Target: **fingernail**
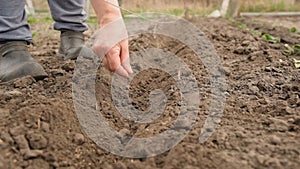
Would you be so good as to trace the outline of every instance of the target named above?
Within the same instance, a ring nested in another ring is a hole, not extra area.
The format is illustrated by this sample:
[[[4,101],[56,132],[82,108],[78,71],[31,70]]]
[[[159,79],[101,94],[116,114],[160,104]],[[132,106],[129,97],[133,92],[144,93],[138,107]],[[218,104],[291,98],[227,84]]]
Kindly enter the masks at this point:
[[[130,64],[131,63],[129,63],[126,61],[124,61],[122,65],[124,68],[128,73],[128,74],[132,74],[133,72],[132,68]]]
[[[122,67],[120,66],[115,72],[121,76],[125,77],[129,77],[129,75],[127,71]]]
[[[131,74],[133,73],[132,67],[130,65],[128,68],[128,73]]]

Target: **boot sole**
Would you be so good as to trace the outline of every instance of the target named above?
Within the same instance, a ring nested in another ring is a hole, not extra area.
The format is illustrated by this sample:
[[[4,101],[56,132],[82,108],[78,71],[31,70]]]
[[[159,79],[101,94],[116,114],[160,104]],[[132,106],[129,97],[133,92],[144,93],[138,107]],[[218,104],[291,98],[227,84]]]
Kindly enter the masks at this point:
[[[41,80],[47,77],[48,77],[48,75],[45,71],[42,66],[35,62],[24,62],[23,64],[19,65],[9,72],[7,76],[2,79],[4,79],[2,83],[2,81],[0,81],[0,84],[7,83],[9,83],[26,76],[31,76],[36,80]]]

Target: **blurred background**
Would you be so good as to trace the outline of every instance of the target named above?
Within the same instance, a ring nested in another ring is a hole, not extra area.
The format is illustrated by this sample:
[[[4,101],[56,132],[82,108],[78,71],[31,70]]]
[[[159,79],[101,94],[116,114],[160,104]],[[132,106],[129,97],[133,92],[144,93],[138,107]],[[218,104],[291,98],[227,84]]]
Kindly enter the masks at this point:
[[[189,9],[189,14],[192,16],[205,16],[209,14],[215,10],[220,9],[222,4],[223,0],[120,0],[123,8],[139,13],[140,12],[163,12],[175,15],[184,15],[186,9]],[[271,12],[296,11],[300,11],[300,0],[232,0],[235,1],[239,1],[238,8],[239,6],[239,12]],[[36,12],[49,12],[49,8],[47,4],[47,1],[43,0],[32,0],[33,4],[35,8]],[[95,15],[94,14],[92,8],[91,9],[91,16]]]

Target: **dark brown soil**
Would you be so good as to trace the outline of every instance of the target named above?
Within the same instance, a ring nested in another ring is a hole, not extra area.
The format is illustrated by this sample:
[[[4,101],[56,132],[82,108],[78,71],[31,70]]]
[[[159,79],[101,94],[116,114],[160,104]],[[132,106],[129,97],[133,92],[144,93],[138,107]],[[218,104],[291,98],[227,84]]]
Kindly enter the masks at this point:
[[[52,30],[50,24],[33,24],[31,29],[35,32],[36,45],[30,48],[33,55],[45,68],[50,76],[42,81],[36,81],[30,77],[26,77],[11,83],[0,85],[0,169],[17,169],[77,168],[132,169],[138,168],[192,169],[235,168],[239,169],[282,168],[295,169],[300,167],[300,69],[295,69],[292,60],[298,56],[286,56],[281,53],[285,42],[291,44],[300,43],[299,35],[292,33],[281,27],[272,27],[254,22],[247,19],[242,19],[250,29],[256,29],[286,39],[283,43],[271,44],[254,35],[248,30],[241,29],[232,22],[222,19],[198,19],[193,21],[207,36],[212,42],[221,58],[226,75],[228,87],[226,95],[227,99],[224,113],[220,126],[204,144],[198,144],[198,138],[209,107],[209,88],[202,88],[201,93],[200,119],[186,138],[174,148],[163,154],[155,157],[143,159],[132,159],[116,156],[100,148],[87,137],[81,128],[74,111],[72,99],[72,77],[74,70],[74,61],[63,61],[55,58],[59,44],[59,33]],[[148,107],[148,91],[159,88],[166,92],[166,96],[170,97],[164,114],[158,121],[148,125],[138,125],[127,121],[118,114],[112,104],[109,91],[109,86],[111,75],[107,70],[101,69],[98,76],[96,88],[102,91],[97,93],[100,110],[116,130],[122,130],[132,135],[143,137],[157,134],[167,129],[178,114],[180,105],[176,103],[179,99],[178,90],[174,84],[174,80],[166,74],[157,70],[149,70],[136,77],[131,83],[130,91],[134,106],[142,111]],[[193,52],[186,47],[177,53],[191,66],[199,85],[208,86],[210,81],[202,63],[193,56]],[[158,40],[146,35],[137,40],[131,41],[130,46],[132,51],[148,47],[158,47],[173,51],[178,51],[178,44],[171,43],[168,39],[163,38]],[[91,30],[86,33],[88,37],[96,27],[91,25]]]

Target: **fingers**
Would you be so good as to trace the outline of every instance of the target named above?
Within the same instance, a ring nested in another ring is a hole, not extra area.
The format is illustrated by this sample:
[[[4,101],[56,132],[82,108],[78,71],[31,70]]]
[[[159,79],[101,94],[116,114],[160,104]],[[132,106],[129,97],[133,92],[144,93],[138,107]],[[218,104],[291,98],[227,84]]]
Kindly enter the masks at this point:
[[[104,56],[103,61],[104,66],[108,68],[110,71],[115,72],[120,75],[126,77],[133,73],[130,63],[129,53],[128,40],[123,40],[117,45],[112,48],[105,54],[103,53],[108,50],[107,49],[107,48],[100,46],[94,45],[93,48],[94,52],[99,56]]]
[[[121,51],[124,50],[121,45],[120,43],[119,45],[117,45],[111,49],[109,51],[106,55],[103,61],[104,64],[110,71],[115,72],[120,75],[124,77],[128,77],[132,72],[130,64],[129,59],[129,51],[128,54],[123,56]],[[121,58],[125,58],[126,59],[122,62],[123,59]],[[126,67],[122,66],[125,65]],[[130,70],[131,72],[129,72]]]
[[[111,64],[111,59],[108,59],[108,57],[104,57],[103,59],[103,63],[105,67],[109,69],[110,71],[115,72],[121,76],[126,77],[130,76],[129,75],[125,69],[119,64],[117,65],[119,66],[113,66],[118,64],[112,63]]]
[[[122,67],[126,70],[128,74],[132,74],[133,72],[130,64],[129,49],[128,44],[128,40],[125,40],[120,43],[120,44],[122,48],[121,49],[120,57],[121,59],[121,63]]]
[[[129,77],[129,73],[121,66],[119,66],[114,72],[121,76],[125,77]]]
[[[121,49],[119,45],[118,45],[116,46],[115,46],[109,50],[105,57],[107,58],[107,65],[105,65],[109,68],[108,69],[112,71],[116,71],[121,64],[120,57],[120,53]]]

